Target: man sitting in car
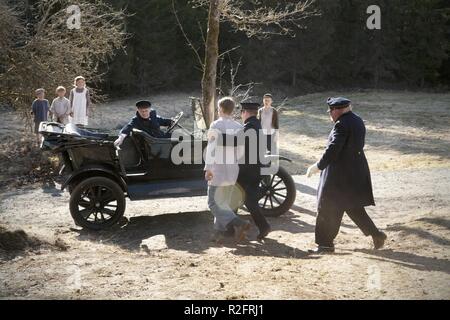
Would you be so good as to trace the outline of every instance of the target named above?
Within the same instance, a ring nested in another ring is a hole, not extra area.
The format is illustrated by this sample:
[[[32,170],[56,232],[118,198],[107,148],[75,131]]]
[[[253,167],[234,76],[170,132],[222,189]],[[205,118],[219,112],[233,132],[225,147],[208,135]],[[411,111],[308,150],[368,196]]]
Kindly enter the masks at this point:
[[[163,132],[160,128],[160,126],[170,127],[173,123],[172,119],[166,118],[161,117],[156,114],[156,110],[151,109],[151,102],[144,100],[136,103],[137,110],[136,115],[132,118],[130,122],[122,128],[119,134],[119,137],[114,143],[115,146],[120,146],[123,142],[126,136],[128,136],[132,130],[135,128],[146,132],[152,136],[158,138],[166,138],[170,137],[170,133]]]

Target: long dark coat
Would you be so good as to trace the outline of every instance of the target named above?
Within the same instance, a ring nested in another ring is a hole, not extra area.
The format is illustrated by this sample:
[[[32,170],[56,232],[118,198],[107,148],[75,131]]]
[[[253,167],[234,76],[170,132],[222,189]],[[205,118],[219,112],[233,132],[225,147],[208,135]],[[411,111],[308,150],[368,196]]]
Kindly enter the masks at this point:
[[[363,150],[365,142],[365,137],[366,129],[363,120],[353,112],[349,112],[342,115],[335,124],[329,136],[327,147],[322,157],[318,163],[318,167],[322,170],[318,190],[318,208],[333,207],[345,210],[346,209],[375,205],[373,196],[371,179],[369,167]]]

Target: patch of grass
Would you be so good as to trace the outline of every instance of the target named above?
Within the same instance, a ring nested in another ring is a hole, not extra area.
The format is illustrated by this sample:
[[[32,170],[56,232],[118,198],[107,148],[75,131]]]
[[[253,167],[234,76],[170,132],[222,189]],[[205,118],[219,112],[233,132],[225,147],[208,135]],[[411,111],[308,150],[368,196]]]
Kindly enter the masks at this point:
[[[287,101],[285,108],[280,117],[280,152],[293,159],[294,163],[287,166],[293,174],[304,174],[307,167],[319,159],[325,148],[328,134],[332,128],[333,124],[326,113],[327,107],[325,100],[331,96],[345,96],[353,100],[353,111],[361,116],[364,120],[367,128],[366,141],[366,154],[369,161],[370,168],[374,170],[393,170],[432,167],[450,167],[450,108],[450,94],[437,94],[414,92],[380,91],[369,90],[365,91],[316,93],[293,98]]]
[[[0,179],[0,188],[5,187],[17,187],[33,183],[50,181],[57,175],[59,166],[59,159],[57,155],[42,152],[36,145],[35,137],[18,132],[15,136],[5,135],[0,144],[0,175],[3,179]]]

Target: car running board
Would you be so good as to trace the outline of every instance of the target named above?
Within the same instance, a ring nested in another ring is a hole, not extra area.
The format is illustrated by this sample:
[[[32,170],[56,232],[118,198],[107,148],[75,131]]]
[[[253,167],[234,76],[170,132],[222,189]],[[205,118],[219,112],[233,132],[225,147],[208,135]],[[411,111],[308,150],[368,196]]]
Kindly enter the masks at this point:
[[[195,196],[205,196],[207,193],[207,182],[202,179],[191,180],[182,181],[178,180],[160,180],[144,183],[128,184],[128,196],[132,201],[137,200],[142,200],[156,198],[190,197]]]

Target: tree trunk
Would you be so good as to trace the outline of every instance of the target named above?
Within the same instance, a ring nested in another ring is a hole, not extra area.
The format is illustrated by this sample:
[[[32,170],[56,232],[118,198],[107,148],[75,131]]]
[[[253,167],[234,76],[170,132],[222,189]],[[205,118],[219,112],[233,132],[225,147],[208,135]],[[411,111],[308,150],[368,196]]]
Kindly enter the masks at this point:
[[[208,128],[214,120],[216,85],[218,54],[219,54],[218,45],[220,19],[219,4],[221,0],[210,0],[207,35],[206,39],[204,71],[202,81],[202,105],[205,121]]]

